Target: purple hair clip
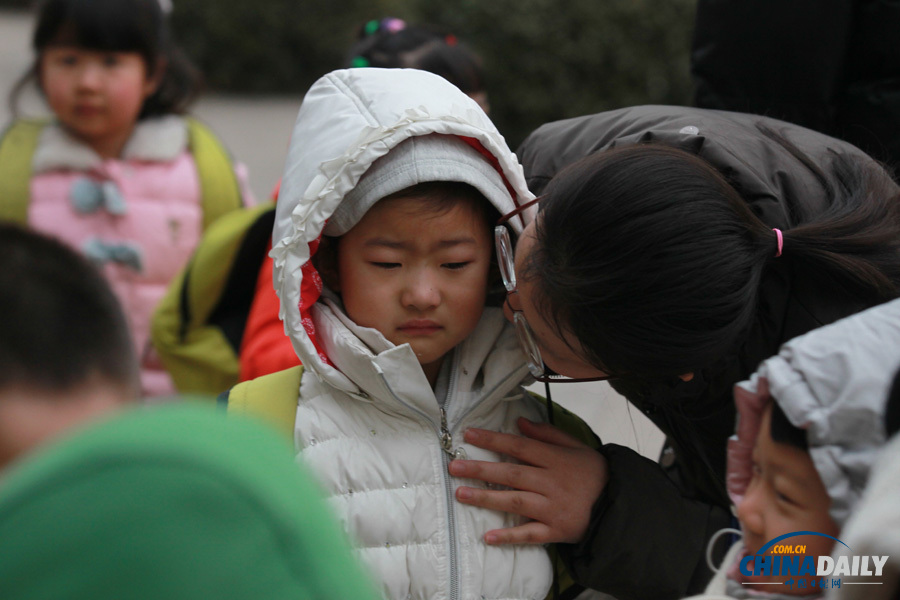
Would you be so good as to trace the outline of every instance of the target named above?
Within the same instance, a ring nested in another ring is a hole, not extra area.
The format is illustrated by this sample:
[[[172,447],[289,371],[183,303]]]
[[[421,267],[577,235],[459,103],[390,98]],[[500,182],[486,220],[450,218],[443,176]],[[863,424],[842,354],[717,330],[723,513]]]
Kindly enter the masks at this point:
[[[391,17],[387,17],[380,20],[374,19],[367,22],[364,27],[364,32],[366,36],[373,35],[382,31],[393,34],[406,28],[406,22],[402,19]]]
[[[386,17],[381,22],[381,27],[382,29],[391,33],[395,33],[402,30],[406,28],[406,22],[402,19],[391,17]]]

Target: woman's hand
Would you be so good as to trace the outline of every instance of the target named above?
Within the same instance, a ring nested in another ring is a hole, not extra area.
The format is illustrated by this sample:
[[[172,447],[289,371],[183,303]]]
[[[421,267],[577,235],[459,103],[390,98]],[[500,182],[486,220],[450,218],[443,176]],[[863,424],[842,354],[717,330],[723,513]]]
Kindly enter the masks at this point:
[[[533,520],[515,527],[488,531],[484,536],[485,542],[492,545],[513,544],[576,543],[582,539],[588,527],[592,508],[608,481],[608,467],[603,455],[551,425],[520,418],[518,424],[525,437],[477,429],[467,429],[464,440],[472,445],[513,457],[523,464],[464,460],[453,460],[448,469],[453,476],[476,479],[513,488],[503,491],[461,487],[456,492],[457,500],[463,503],[520,515]]]

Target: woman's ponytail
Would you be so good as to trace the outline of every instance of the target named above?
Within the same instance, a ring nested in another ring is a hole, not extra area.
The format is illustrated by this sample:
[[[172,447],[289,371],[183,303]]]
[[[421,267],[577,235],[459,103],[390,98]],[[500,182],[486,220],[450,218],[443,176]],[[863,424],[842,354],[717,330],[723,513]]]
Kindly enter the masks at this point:
[[[824,211],[788,230],[783,231],[783,257],[814,278],[829,279],[844,286],[853,293],[874,301],[884,301],[900,295],[900,190],[889,174],[874,161],[865,157],[848,154],[835,154],[830,165],[833,185],[825,178],[820,169],[787,140],[762,126],[761,131],[784,147],[802,162],[821,182],[826,193],[827,207]]]

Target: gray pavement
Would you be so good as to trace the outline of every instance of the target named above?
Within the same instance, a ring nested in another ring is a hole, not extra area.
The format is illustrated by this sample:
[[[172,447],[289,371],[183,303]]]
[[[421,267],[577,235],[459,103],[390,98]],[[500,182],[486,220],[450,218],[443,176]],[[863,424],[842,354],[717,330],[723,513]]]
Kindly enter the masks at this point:
[[[284,164],[289,137],[302,98],[294,97],[212,95],[202,98],[192,112],[211,126],[238,160],[249,168],[251,187],[258,200],[268,198],[271,190],[280,177]],[[578,414],[593,427],[604,442],[615,443],[630,447],[653,459],[657,459],[663,440],[662,434],[641,412],[632,407],[604,382],[580,384],[555,384],[552,391],[554,400]],[[13,84],[31,63],[30,41],[32,18],[28,13],[0,10],[0,95],[0,124],[6,124],[11,117],[6,97]],[[47,109],[34,89],[22,95],[21,112],[26,115],[47,114]],[[534,390],[543,395],[543,385],[535,385]]]

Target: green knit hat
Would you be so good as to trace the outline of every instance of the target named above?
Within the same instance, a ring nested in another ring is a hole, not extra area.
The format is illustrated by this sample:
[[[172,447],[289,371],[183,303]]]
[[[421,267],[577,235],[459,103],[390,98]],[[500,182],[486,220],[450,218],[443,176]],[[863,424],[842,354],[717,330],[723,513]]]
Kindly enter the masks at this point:
[[[348,543],[309,475],[295,463],[292,450],[275,432],[247,419],[227,417],[212,407],[182,404],[136,409],[42,449],[0,477],[0,599],[164,599],[269,600],[319,598],[374,599],[378,597],[367,576],[353,558]]]

